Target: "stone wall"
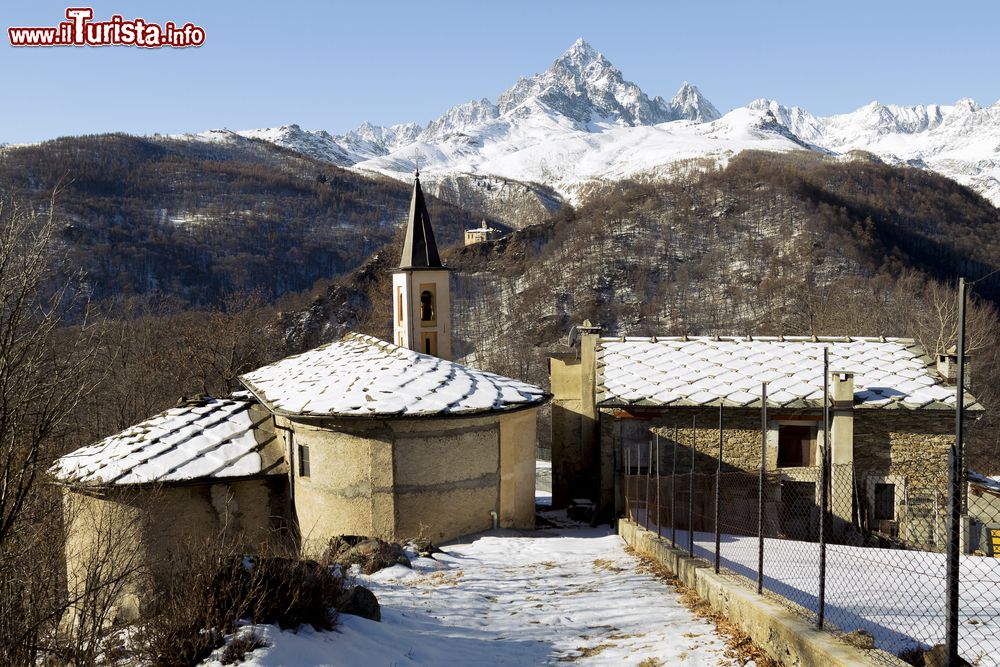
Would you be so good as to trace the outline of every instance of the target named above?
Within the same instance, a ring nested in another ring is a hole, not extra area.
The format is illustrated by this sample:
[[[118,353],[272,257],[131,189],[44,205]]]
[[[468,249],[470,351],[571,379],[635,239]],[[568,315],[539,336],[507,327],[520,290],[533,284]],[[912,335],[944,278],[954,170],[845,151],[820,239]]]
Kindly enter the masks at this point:
[[[946,481],[948,452],[954,440],[954,413],[950,411],[870,410],[855,410],[854,444],[855,469],[860,481],[868,474],[884,476],[895,475],[905,478],[908,486],[935,488],[944,486]]]
[[[394,528],[394,505],[392,495],[393,473],[392,453],[393,433],[387,422],[359,421],[337,428],[332,423],[279,421],[279,426],[285,426],[291,452],[292,474],[291,489],[303,552],[311,557],[321,555],[331,536],[342,534],[392,536]],[[299,447],[308,447],[309,476],[301,475],[302,452]]]
[[[655,462],[655,443],[659,442],[661,471],[671,469],[675,441],[679,469],[688,470],[693,449],[696,472],[711,472],[715,471],[719,440],[718,409],[677,408],[654,412],[610,410],[606,409],[601,411],[603,448],[632,445],[631,461],[643,468],[649,455],[649,442],[653,441]],[[759,470],[761,457],[760,410],[738,410],[730,409],[723,412],[723,470]],[[773,468],[777,460],[776,441],[774,437],[768,437],[768,467]],[[801,413],[783,412],[782,417],[801,417]]]
[[[536,409],[507,414],[436,419],[411,419],[316,421],[280,420],[293,447],[292,460],[294,470],[292,489],[304,554],[320,555],[331,537],[342,534],[369,535],[395,540],[425,537],[439,542],[493,527],[493,511],[504,527],[531,528],[534,520],[534,465]],[[309,448],[310,470],[308,478],[299,475],[299,444]]]
[[[954,439],[954,415],[949,411],[855,409],[853,442],[854,476],[863,495],[868,476],[903,479],[908,487],[940,488],[946,480],[948,450]],[[718,409],[678,408],[653,411],[636,408],[632,410],[605,409],[601,411],[601,431],[603,480],[612,477],[615,452],[641,471],[645,470],[650,453],[649,442],[654,442],[653,470],[655,470],[655,445],[658,436],[661,474],[670,472],[676,439],[677,470],[688,471],[693,449],[696,472],[710,473],[715,470],[718,447]],[[723,470],[759,470],[761,458],[760,409],[726,409],[723,420]],[[822,413],[817,410],[776,410],[768,412],[767,469],[774,470],[777,465],[777,427],[782,422],[815,420]],[[615,488],[606,486],[602,490],[602,507],[609,513]],[[784,468],[790,476],[808,469]],[[817,435],[817,445],[822,443],[822,432]],[[620,508],[622,500],[618,498],[613,507]]]
[[[395,527],[392,538],[407,539],[422,536],[437,542],[492,528],[491,511],[499,510],[500,458],[500,439],[499,416],[452,419],[393,421],[392,426],[396,436],[394,470]]]
[[[527,409],[500,416],[500,467],[501,471],[499,525],[505,528],[530,529],[534,527],[535,513],[535,447],[538,409]]]
[[[854,414],[854,459],[857,470],[888,475],[901,475],[921,483],[931,483],[946,471],[947,451],[954,439],[954,415],[949,411],[891,410],[855,409]],[[602,427],[603,439],[612,438],[616,447],[622,439],[641,447],[648,440],[647,432],[659,435],[663,456],[669,456],[675,432],[681,464],[686,468],[692,445],[696,453],[696,471],[713,470],[718,444],[718,411],[678,408],[660,413],[635,413],[648,418],[634,419],[622,411],[604,409],[601,416],[603,421],[621,422],[622,426],[606,425]],[[731,410],[724,411],[723,460],[725,465],[737,469],[757,470],[761,464],[760,410]],[[780,422],[816,418],[818,411],[789,411],[775,410],[769,412],[769,430],[773,431]],[[771,436],[768,440],[768,468],[776,465],[776,441]],[[696,427],[691,423],[694,417],[697,421]],[[646,454],[640,452],[643,463]]]
[[[255,554],[263,545],[287,539],[288,515],[287,479],[277,474],[265,478],[226,482],[150,487],[113,487],[108,489],[80,490],[67,489],[64,496],[64,517],[67,535],[66,542],[67,589],[71,597],[81,594],[89,572],[100,561],[114,561],[103,567],[143,570],[146,575],[156,576],[172,555],[183,549],[198,548],[217,543],[222,535],[236,549]],[[122,589],[121,603],[125,617],[136,614],[146,586],[141,579]]]

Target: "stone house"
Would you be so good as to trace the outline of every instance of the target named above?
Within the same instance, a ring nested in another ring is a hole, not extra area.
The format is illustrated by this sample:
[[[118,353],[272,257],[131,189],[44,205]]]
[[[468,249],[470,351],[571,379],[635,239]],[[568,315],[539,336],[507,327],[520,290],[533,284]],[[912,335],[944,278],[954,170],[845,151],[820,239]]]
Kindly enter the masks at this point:
[[[911,339],[821,337],[695,337],[601,338],[597,328],[583,325],[578,349],[550,358],[552,394],[553,505],[559,508],[580,497],[595,501],[603,518],[622,511],[622,491],[615,482],[626,460],[642,472],[651,464],[652,445],[681,448],[683,461],[693,460],[698,472],[715,472],[719,439],[719,405],[722,409],[723,471],[760,471],[762,456],[762,383],[767,383],[767,421],[764,433],[765,470],[788,482],[785,487],[813,502],[823,442],[823,349],[828,350],[830,367],[831,510],[838,519],[894,534],[909,517],[909,529],[923,539],[934,531],[918,508],[922,499],[940,497],[946,480],[948,451],[954,440],[955,358],[930,359]],[[966,391],[966,408],[971,419],[982,413],[983,407]]]
[[[239,378],[245,389],[228,398],[202,398],[185,402],[121,433],[63,456],[53,466],[52,475],[64,487],[68,521],[67,560],[68,584],[71,593],[83,585],[108,516],[131,518],[138,529],[123,537],[153,570],[182,542],[211,540],[225,532],[250,552],[274,537],[296,541],[305,556],[320,556],[332,536],[344,534],[376,536],[392,540],[425,537],[439,542],[494,527],[533,528],[536,410],[550,398],[542,388],[450,361],[451,333],[448,274],[439,257],[418,177],[415,181],[401,262],[393,281],[394,344],[358,333],[256,370]]]

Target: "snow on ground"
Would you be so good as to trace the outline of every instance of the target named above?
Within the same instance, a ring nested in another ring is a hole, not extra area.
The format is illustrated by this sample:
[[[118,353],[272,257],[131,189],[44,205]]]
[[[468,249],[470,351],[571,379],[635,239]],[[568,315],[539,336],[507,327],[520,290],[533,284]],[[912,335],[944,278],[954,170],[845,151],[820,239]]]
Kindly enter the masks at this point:
[[[318,633],[307,627],[292,633],[269,625],[258,629],[270,646],[252,652],[244,664],[259,667],[333,665],[343,666],[396,665],[543,665],[569,661],[595,665],[636,665],[652,657],[664,665],[736,665],[724,656],[725,644],[711,623],[697,618],[682,604],[671,586],[638,569],[638,561],[624,551],[623,541],[607,529],[573,528],[530,532],[494,531],[469,537],[444,547],[444,553],[414,560],[412,570],[399,566],[357,579],[375,592],[382,606],[382,623],[342,614],[336,631]]]
[[[943,641],[945,634],[945,555],[941,553],[829,545],[827,551],[826,622],[846,632],[862,629],[872,633],[877,646],[895,654],[920,644],[927,648]],[[960,570],[959,649],[964,658],[978,665],[1000,665],[1000,595],[1000,560],[973,556],[962,556]],[[764,538],[764,588],[815,612],[818,607],[819,577],[819,544],[813,542]],[[722,535],[720,542],[721,566],[754,582],[757,577],[758,540],[755,536]],[[714,533],[695,532],[695,554],[711,560],[714,556]],[[677,530],[676,535],[677,548],[689,549],[688,531]],[[672,537],[670,528],[664,527],[660,533],[668,540]],[[636,517],[641,525],[646,520],[641,509]]]
[[[536,490],[535,501],[537,506],[551,507],[552,499],[552,470],[551,461],[541,460],[536,460],[535,479]]]

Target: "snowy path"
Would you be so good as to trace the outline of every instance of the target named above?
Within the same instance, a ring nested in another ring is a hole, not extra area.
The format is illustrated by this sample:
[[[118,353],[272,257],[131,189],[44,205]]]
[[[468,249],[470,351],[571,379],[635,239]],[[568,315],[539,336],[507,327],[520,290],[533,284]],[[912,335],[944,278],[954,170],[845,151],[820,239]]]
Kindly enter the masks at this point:
[[[462,542],[449,545],[433,559],[416,559],[413,571],[400,566],[364,578],[382,603],[382,623],[344,615],[336,632],[318,634],[307,628],[294,633],[264,628],[269,647],[252,652],[246,664],[271,667],[281,665],[477,665],[538,665],[571,662],[612,665],[638,664],[649,657],[659,661],[648,664],[704,666],[735,664],[724,657],[725,643],[710,623],[697,618],[680,603],[673,587],[637,570],[637,560],[625,553],[621,539],[607,530],[587,528],[526,532],[498,531],[470,537]]]

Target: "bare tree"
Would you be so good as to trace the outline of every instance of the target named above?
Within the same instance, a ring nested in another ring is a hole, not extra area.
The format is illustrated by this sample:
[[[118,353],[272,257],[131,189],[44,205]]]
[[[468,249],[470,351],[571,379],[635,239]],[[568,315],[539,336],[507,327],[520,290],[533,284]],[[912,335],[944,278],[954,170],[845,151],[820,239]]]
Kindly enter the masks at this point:
[[[116,491],[100,490],[95,493],[67,492],[64,505],[64,536],[60,546],[65,543],[67,597],[65,601],[66,613],[61,620],[59,641],[50,650],[66,662],[75,665],[93,665],[98,663],[105,649],[104,640],[112,625],[122,626],[137,621],[139,612],[139,594],[148,582],[148,564],[142,547],[144,514],[132,490],[122,489]],[[147,503],[155,503],[157,497],[154,491],[146,491]]]
[[[91,389],[87,380],[95,377],[90,366],[97,329],[87,318],[86,300],[74,276],[64,276],[54,212],[55,192],[44,214],[28,209],[11,196],[0,201],[0,572],[4,573],[0,594],[0,663],[7,665],[33,663],[47,633],[61,614],[62,606],[55,585],[62,580],[58,570],[60,561],[51,545],[59,543],[59,493],[41,483],[48,465],[60,451],[59,443],[81,398]],[[73,313],[76,325],[65,328],[66,315]]]

